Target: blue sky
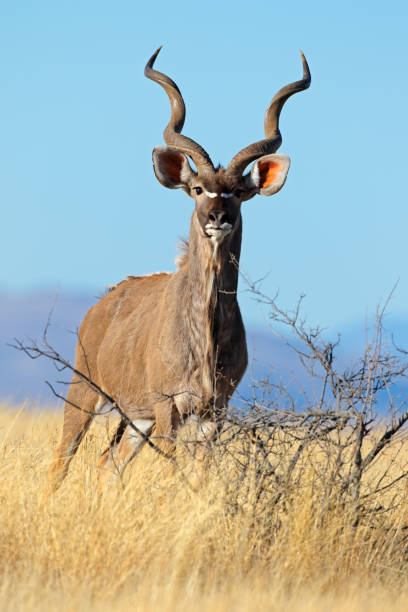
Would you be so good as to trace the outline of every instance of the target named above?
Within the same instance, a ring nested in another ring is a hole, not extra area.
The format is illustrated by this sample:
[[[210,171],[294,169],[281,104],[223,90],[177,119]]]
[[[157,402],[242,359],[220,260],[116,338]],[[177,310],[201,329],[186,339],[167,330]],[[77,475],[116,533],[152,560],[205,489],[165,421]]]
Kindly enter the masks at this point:
[[[312,323],[338,327],[369,314],[399,281],[388,310],[396,316],[405,317],[408,300],[407,229],[407,114],[408,8],[404,2],[238,2],[115,2],[18,2],[0,1],[0,208],[1,212],[0,287],[3,291],[26,291],[41,287],[64,291],[79,290],[92,293],[129,275],[172,269],[179,235],[187,235],[193,201],[182,192],[167,190],[156,181],[151,164],[151,149],[163,143],[162,132],[169,118],[169,103],[162,89],[142,76],[145,62],[160,44],[164,45],[156,66],[176,80],[186,101],[187,117],[184,132],[205,147],[215,163],[227,164],[238,150],[263,136],[263,116],[270,99],[280,87],[301,77],[300,47],[306,53],[312,73],[311,89],[290,99],[281,116],[283,143],[279,151],[290,155],[292,164],[285,187],[272,198],[257,197],[243,205],[244,233],[241,266],[253,280],[267,275],[262,288],[271,295],[279,291],[281,306],[291,308],[300,292],[306,294],[304,313]],[[257,323],[263,314],[241,285],[240,301],[246,322]]]

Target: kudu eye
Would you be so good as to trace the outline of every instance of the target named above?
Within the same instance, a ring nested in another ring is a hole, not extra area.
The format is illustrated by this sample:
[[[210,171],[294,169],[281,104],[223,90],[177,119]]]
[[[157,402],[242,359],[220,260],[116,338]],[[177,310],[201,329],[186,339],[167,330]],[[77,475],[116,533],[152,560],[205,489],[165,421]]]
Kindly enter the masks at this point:
[[[197,195],[200,195],[203,191],[202,187],[198,186],[197,187],[193,187],[193,190],[195,190]]]
[[[243,192],[243,190],[241,189],[236,189],[234,193],[237,198],[238,196],[238,198],[242,196]]]

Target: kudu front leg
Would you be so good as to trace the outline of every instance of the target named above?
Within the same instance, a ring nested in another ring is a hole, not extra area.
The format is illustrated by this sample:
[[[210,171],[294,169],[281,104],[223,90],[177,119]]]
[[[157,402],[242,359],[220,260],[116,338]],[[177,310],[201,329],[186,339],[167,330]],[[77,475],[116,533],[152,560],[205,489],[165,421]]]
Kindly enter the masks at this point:
[[[195,414],[193,414],[188,416],[186,423],[188,435],[187,444],[193,444],[194,450],[194,456],[203,457],[208,456],[211,452],[214,441],[219,437],[222,427],[222,423],[213,419],[203,418]]]
[[[187,461],[184,465],[189,483],[191,488],[197,492],[205,485],[209,476],[210,472],[209,468],[211,464],[213,455],[214,442],[219,435],[221,424],[212,419],[204,419],[195,414],[190,414],[185,421],[185,427],[180,435],[180,445],[184,452],[185,457]]]
[[[172,455],[175,450],[177,433],[182,421],[180,414],[176,406],[172,400],[168,400],[158,403],[155,410],[156,422],[155,435],[153,441],[162,451],[168,455]]]

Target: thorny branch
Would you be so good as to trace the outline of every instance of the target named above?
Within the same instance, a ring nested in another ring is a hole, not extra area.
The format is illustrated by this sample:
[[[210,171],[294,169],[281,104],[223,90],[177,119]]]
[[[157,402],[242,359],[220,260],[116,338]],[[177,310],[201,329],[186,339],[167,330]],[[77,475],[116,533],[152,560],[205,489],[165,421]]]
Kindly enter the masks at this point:
[[[23,352],[32,359],[43,357],[47,358],[53,362],[59,372],[66,370],[70,371],[74,374],[85,384],[110,405],[108,412],[116,411],[127,425],[131,428],[153,449],[161,456],[175,463],[175,459],[160,448],[152,441],[151,437],[138,428],[122,409],[117,401],[107,393],[88,376],[79,371],[68,361],[59,354],[49,343],[47,339],[48,322],[42,339],[43,347],[39,346],[36,341],[32,340],[27,344],[15,338],[15,345],[10,345]],[[101,413],[95,411],[89,411],[71,402],[58,393],[50,382],[46,380],[46,383],[56,397],[65,401],[75,408],[88,414],[96,416]],[[58,383],[67,384],[71,384],[64,381],[58,381]]]
[[[389,342],[384,330],[383,319],[388,300],[377,310],[374,331],[359,359],[343,368],[338,365],[337,352],[341,339],[339,335],[334,341],[327,341],[320,327],[308,327],[301,313],[303,295],[298,301],[293,311],[285,311],[277,305],[276,300],[264,294],[256,284],[243,277],[255,299],[268,307],[269,329],[296,354],[300,362],[319,388],[311,400],[304,391],[300,406],[287,384],[269,379],[255,384],[253,399],[245,399],[238,408],[224,408],[223,413],[223,431],[212,444],[211,465],[225,481],[229,511],[237,513],[242,505],[252,503],[255,518],[258,512],[272,514],[278,506],[285,507],[291,494],[300,494],[305,482],[305,473],[324,491],[318,513],[319,521],[334,504],[350,505],[354,512],[353,528],[377,511],[384,512],[391,508],[374,502],[385,490],[393,501],[395,488],[408,474],[408,466],[397,466],[398,451],[393,451],[393,442],[403,443],[401,435],[408,420],[408,409],[404,400],[398,408],[392,385],[406,379],[408,364],[403,358],[408,352]],[[153,440],[133,423],[116,399],[110,396],[93,381],[88,367],[87,373],[79,372],[50,345],[47,339],[49,316],[40,347],[35,341],[15,341],[15,347],[33,359],[44,357],[54,363],[58,371],[68,370],[97,394],[119,414],[122,420],[140,436],[154,451],[177,467],[188,482],[175,458],[161,449]],[[179,436],[178,443],[194,456],[199,442],[195,437]],[[380,475],[370,478],[370,469],[381,456],[386,459]],[[161,393],[163,400],[174,399],[176,395]],[[233,465],[235,470],[225,470],[225,460]],[[55,396],[62,398],[51,384],[47,382]],[[377,410],[381,398],[383,414]],[[256,493],[251,494],[255,482]]]

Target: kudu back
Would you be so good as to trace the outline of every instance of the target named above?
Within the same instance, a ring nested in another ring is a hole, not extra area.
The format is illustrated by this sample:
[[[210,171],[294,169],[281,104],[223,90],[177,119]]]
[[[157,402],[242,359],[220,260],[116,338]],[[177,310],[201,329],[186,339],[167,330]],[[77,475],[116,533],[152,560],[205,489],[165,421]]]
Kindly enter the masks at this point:
[[[281,143],[279,118],[282,107],[290,96],[309,87],[311,78],[307,62],[302,53],[303,78],[280,89],[267,109],[264,123],[265,139],[248,146],[235,155],[227,167],[215,167],[206,151],[197,143],[181,134],[185,117],[184,101],[175,81],[153,69],[160,47],[146,64],[145,76],[160,85],[168,95],[171,106],[171,118],[163,134],[166,145],[153,149],[153,168],[158,181],[169,189],[182,188],[194,201],[188,242],[175,273],[162,273],[139,277],[129,277],[112,288],[86,315],[80,327],[74,369],[84,374],[120,405],[137,429],[122,421],[107,451],[103,454],[100,463],[101,467],[121,471],[142,446],[147,436],[153,435],[156,444],[168,453],[173,452],[178,427],[190,416],[200,420],[202,433],[209,441],[219,431],[228,401],[242,377],[247,365],[247,352],[245,334],[237,299],[238,270],[242,233],[241,203],[258,194],[268,197],[280,190],[285,182],[290,163],[288,156],[275,154]],[[102,410],[105,401],[75,373],[66,398],[62,439],[56,451],[50,471],[52,487],[57,487],[67,472],[69,464],[94,416]],[[189,158],[195,163],[196,171],[191,168]],[[249,172],[243,173],[252,161],[253,165]]]

